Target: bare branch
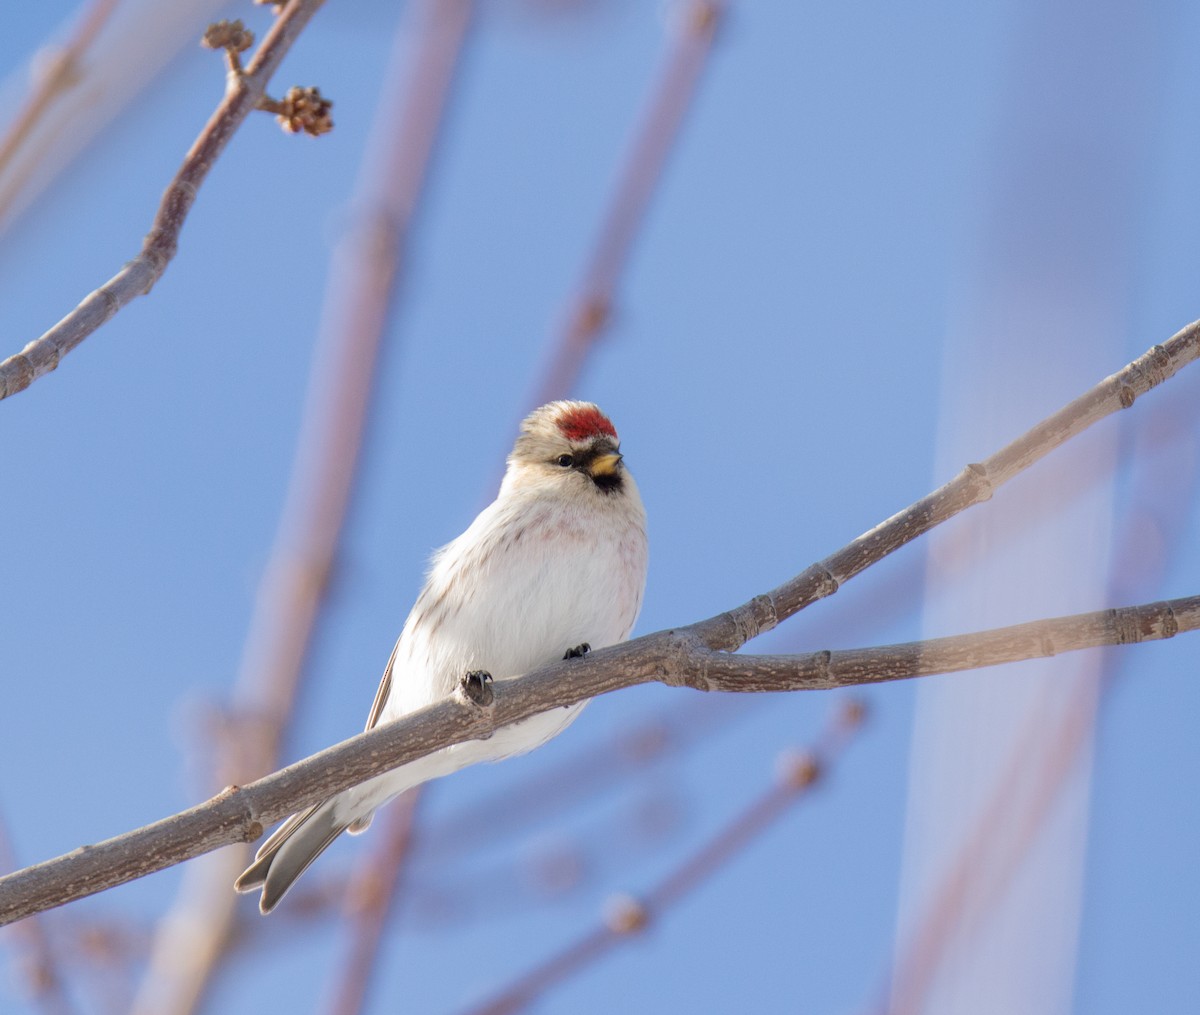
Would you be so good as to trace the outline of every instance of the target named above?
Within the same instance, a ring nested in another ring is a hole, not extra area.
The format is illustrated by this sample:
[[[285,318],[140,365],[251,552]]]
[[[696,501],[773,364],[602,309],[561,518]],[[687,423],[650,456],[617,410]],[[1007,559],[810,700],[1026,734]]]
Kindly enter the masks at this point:
[[[166,190],[151,229],[143,241],[143,250],[110,280],[84,298],[74,310],[20,352],[0,363],[0,400],[27,388],[33,381],[55,369],[64,356],[133,299],[150,291],[176,253],[179,234],[202,183],[238,127],[263,97],[266,84],[301,31],[325,0],[293,0],[277,19],[242,74],[229,74],[225,97],[192,146]]]
[[[970,465],[958,477],[778,588],[732,610],[681,629],[660,632],[499,683],[491,704],[470,703],[460,694],[326,750],[244,788],[232,788],[207,803],[157,823],[0,879],[0,924],[103,890],[231,843],[255,840],[268,824],[376,775],[455,743],[487,737],[495,729],[547,710],[652,680],[706,690],[760,691],[830,688],[990,665],[1088,647],[1164,638],[1200,626],[1200,597],[1036,622],[989,632],[897,646],[796,656],[735,657],[728,653],[820,598],[836,591],[842,583],[940,522],[990,496],[993,490],[1060,444],[1158,384],[1200,355],[1200,325],[1198,321],[1117,372],[984,462]]]
[[[418,858],[445,875],[449,883],[436,884],[427,873],[413,889],[426,906],[418,905],[416,916],[430,918],[443,928],[450,920],[468,921],[468,910],[488,907],[473,880],[504,883],[501,893],[507,895],[514,883],[510,874],[497,874],[486,866],[485,858],[503,850],[508,839],[620,788],[655,766],[680,758],[700,743],[709,743],[735,721],[750,714],[755,695],[732,696],[689,696],[625,731],[579,750],[549,771],[537,770],[513,785],[421,827]],[[329,864],[310,874],[290,892],[288,905],[273,913],[272,923],[285,921],[299,925],[326,918],[333,907],[351,891],[353,877],[345,867]],[[256,911],[237,931],[239,948],[262,923]],[[586,835],[588,848],[594,851],[611,829],[606,825]],[[464,862],[470,866],[473,876],[467,880],[460,872]],[[452,918],[443,911],[447,905],[455,911]],[[429,909],[437,909],[436,915],[426,916]]]
[[[1196,321],[1103,381],[982,462],[969,464],[958,476],[783,585],[731,612],[719,615],[702,625],[702,636],[709,647],[731,651],[821,598],[834,594],[842,584],[892,552],[969,507],[989,499],[998,487],[1110,413],[1132,406],[1136,398],[1155,387],[1200,356],[1200,321]]]
[[[1070,696],[1056,706],[1052,724],[1044,714],[1032,715],[1019,735],[985,804],[955,853],[939,867],[938,877],[923,898],[916,920],[905,933],[869,1011],[875,1015],[911,1015],[923,1009],[933,981],[953,945],[958,947],[987,920],[1052,814],[1065,785],[1092,741],[1095,716],[1119,677],[1120,656],[1108,655],[1096,676],[1080,679]],[[1145,532],[1157,526],[1166,546],[1181,536],[1190,507],[1195,501],[1195,475],[1191,472],[1163,507],[1161,497],[1173,478],[1179,483],[1177,457],[1172,454],[1133,481],[1140,495],[1130,507],[1115,546],[1117,564],[1109,578],[1110,597],[1162,585],[1168,557],[1143,553]],[[1135,465],[1153,462],[1152,445],[1163,440],[1164,428],[1181,437],[1190,425],[1178,404],[1173,415],[1157,402],[1154,413],[1138,421],[1137,447],[1126,454]],[[1183,457],[1194,459],[1195,441],[1184,438]],[[1159,494],[1153,509],[1149,489]],[[1037,773],[1036,783],[1029,785],[1029,773]]]
[[[573,704],[611,691],[653,681],[699,689],[743,692],[830,689],[976,668],[1085,648],[1161,639],[1200,627],[1200,595],[1168,601],[1034,622],[996,630],[889,647],[821,652],[803,656],[735,656],[705,648],[698,634],[709,622],[653,634],[494,684],[491,703],[472,703],[463,692],[336,745],[244,787],[232,787],[203,804],[142,828],[0,878],[0,925],[133,880],[225,845],[258,839],[266,826],[378,774],[454,744],[488,737],[497,729],[554,708]]]

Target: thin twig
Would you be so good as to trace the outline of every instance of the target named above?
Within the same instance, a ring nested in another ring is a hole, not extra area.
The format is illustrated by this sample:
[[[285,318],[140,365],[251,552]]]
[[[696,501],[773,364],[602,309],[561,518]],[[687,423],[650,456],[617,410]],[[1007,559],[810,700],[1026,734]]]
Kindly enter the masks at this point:
[[[270,79],[290,47],[324,0],[292,0],[276,20],[241,76],[229,76],[224,99],[197,138],[165,192],[151,229],[144,240],[142,250],[106,283],[85,297],[75,309],[23,350],[0,363],[0,400],[27,388],[33,381],[57,368],[61,358],[136,297],[148,293],[164,272],[176,251],[180,232],[202,183],[241,123],[254,110]]]
[[[683,628],[653,634],[499,683],[486,708],[457,695],[345,742],[241,789],[234,787],[205,804],[124,835],[0,879],[0,924],[59,905],[235,842],[253,841],[267,824],[390,769],[452,744],[487,736],[501,726],[623,687],[653,681],[702,689],[750,691],[827,688],[972,668],[1081,648],[1169,637],[1200,625],[1200,597],[1032,623],[1006,629],[901,646],[799,656],[733,656],[732,651],[818,599],[833,593],[846,581],[942,521],[987,498],[999,486],[1096,421],[1126,406],[1200,355],[1200,322],[1196,322],[1117,372],[983,462],[968,466],[958,477],[781,586],[734,609]]]
[[[732,650],[819,599],[837,592],[841,585],[892,552],[969,507],[989,499],[999,487],[1067,441],[1110,414],[1132,406],[1137,398],[1166,380],[1200,356],[1200,321],[1196,321],[1110,376],[982,462],[969,464],[958,476],[783,585],[737,609],[704,622],[702,636],[709,648]]]
[[[612,296],[635,234],[691,98],[711,44],[721,5],[713,0],[691,0],[685,17],[677,22],[678,31],[660,84],[651,100],[618,183],[617,190],[580,285],[580,292],[533,404],[540,404],[566,395],[574,385],[609,316]],[[377,936],[373,940],[360,930],[355,936],[350,967],[338,978],[341,985],[332,995],[339,1000],[330,1009],[344,1014],[360,1010],[364,993],[355,986],[364,983],[362,955],[375,953],[386,924],[386,913],[369,906],[360,911]],[[392,863],[390,849],[380,849],[371,863]],[[390,906],[394,895],[387,891],[376,896],[379,905]],[[381,881],[388,873],[377,869],[367,875]]]
[[[81,63],[93,41],[108,21],[119,0],[93,0],[84,10],[72,36],[52,53],[51,61],[41,73],[33,90],[0,141],[0,175],[4,172],[35,126],[52,103],[75,86],[81,75]]]
[[[671,19],[672,39],[661,77],[647,104],[602,223],[599,234],[555,342],[548,364],[530,405],[538,405],[566,396],[579,376],[586,356],[599,340],[612,316],[615,294],[651,196],[662,175],[669,154],[695,94],[725,5],[717,0],[689,0]]]
[[[706,882],[815,788],[863,719],[863,705],[854,701],[841,707],[810,752],[784,754],[776,782],[714,836],[641,898],[621,897],[611,901],[606,920],[530,971],[490,1000],[470,1009],[471,1015],[510,1015],[529,1006],[556,984],[583,969],[664,916],[669,909]]]
[[[691,0],[682,18],[675,20],[677,32],[660,84],[651,99],[619,181],[573,305],[532,405],[537,405],[566,396],[576,382],[609,317],[614,291],[634,238],[703,69],[722,6],[718,0]],[[325,884],[311,893],[314,901],[335,896],[337,892]],[[350,1012],[359,1009],[342,1002],[336,1010]],[[309,917],[321,909],[319,903],[304,910]],[[373,925],[382,933],[385,921],[373,921]],[[350,982],[348,974],[340,979],[344,986]],[[386,848],[377,854],[380,859],[388,854]],[[334,996],[346,997],[345,987]],[[381,901],[391,904],[390,894]],[[609,772],[603,765],[596,771]],[[378,940],[369,947],[377,950]]]

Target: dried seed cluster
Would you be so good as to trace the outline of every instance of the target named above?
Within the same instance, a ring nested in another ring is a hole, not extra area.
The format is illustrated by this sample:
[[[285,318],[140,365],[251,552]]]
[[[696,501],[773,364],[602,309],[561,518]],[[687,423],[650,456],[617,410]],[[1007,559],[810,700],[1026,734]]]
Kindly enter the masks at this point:
[[[332,130],[333,124],[331,115],[332,101],[322,96],[317,87],[304,88],[292,86],[274,110],[277,114],[277,118],[284,130],[290,133],[304,132],[312,136],[319,136]]]
[[[304,133],[315,137],[329,132],[334,128],[331,113],[332,101],[322,96],[316,87],[292,87],[280,101],[263,95],[257,102],[257,108],[274,113],[283,129],[289,133]],[[254,33],[245,27],[242,20],[220,20],[209,25],[202,38],[202,44],[211,49],[224,50],[229,70],[227,88],[237,88],[246,76],[239,55],[253,46],[255,39]],[[277,15],[287,4],[269,0],[255,0],[259,3],[271,3]]]
[[[237,53],[244,52],[253,45],[255,37],[253,32],[245,27],[241,19],[219,21],[209,25],[202,38],[202,44],[211,49],[224,49]]]

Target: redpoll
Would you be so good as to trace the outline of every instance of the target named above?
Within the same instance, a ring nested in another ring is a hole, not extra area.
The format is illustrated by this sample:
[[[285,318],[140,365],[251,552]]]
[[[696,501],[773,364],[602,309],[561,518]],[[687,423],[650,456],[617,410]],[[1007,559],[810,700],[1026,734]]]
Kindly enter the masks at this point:
[[[523,421],[498,495],[465,532],[434,555],[429,574],[389,659],[366,726],[399,718],[450,694],[464,675],[480,670],[501,681],[553,662],[626,640],[640,611],[647,566],[645,514],[635,482],[623,463],[614,426],[594,404],[561,400],[541,407]],[[496,731],[490,739],[455,745],[375,777],[289,818],[268,838],[234,886],[243,893],[261,887],[260,910],[269,913],[308,866],[344,831],[365,831],[375,809],[407,789],[481,761],[495,761],[532,750],[562,731],[580,712],[583,703],[535,716]]]

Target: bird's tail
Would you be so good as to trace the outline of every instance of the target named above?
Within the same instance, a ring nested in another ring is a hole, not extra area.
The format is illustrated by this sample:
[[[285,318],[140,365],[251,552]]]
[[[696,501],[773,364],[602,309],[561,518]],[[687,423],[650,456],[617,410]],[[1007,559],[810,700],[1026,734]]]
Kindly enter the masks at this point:
[[[263,843],[250,866],[237,879],[234,886],[238,892],[251,892],[261,887],[260,910],[265,914],[271,911],[300,876],[344,830],[356,834],[369,827],[375,810],[409,788],[453,772],[478,759],[462,744],[439,751],[369,780],[289,818]]]
[[[338,817],[335,809],[339,798],[335,797],[288,818],[260,847],[253,862],[234,883],[237,892],[251,892],[261,886],[260,909],[263,914],[269,913],[304,872],[331,843],[347,828],[348,822]]]

